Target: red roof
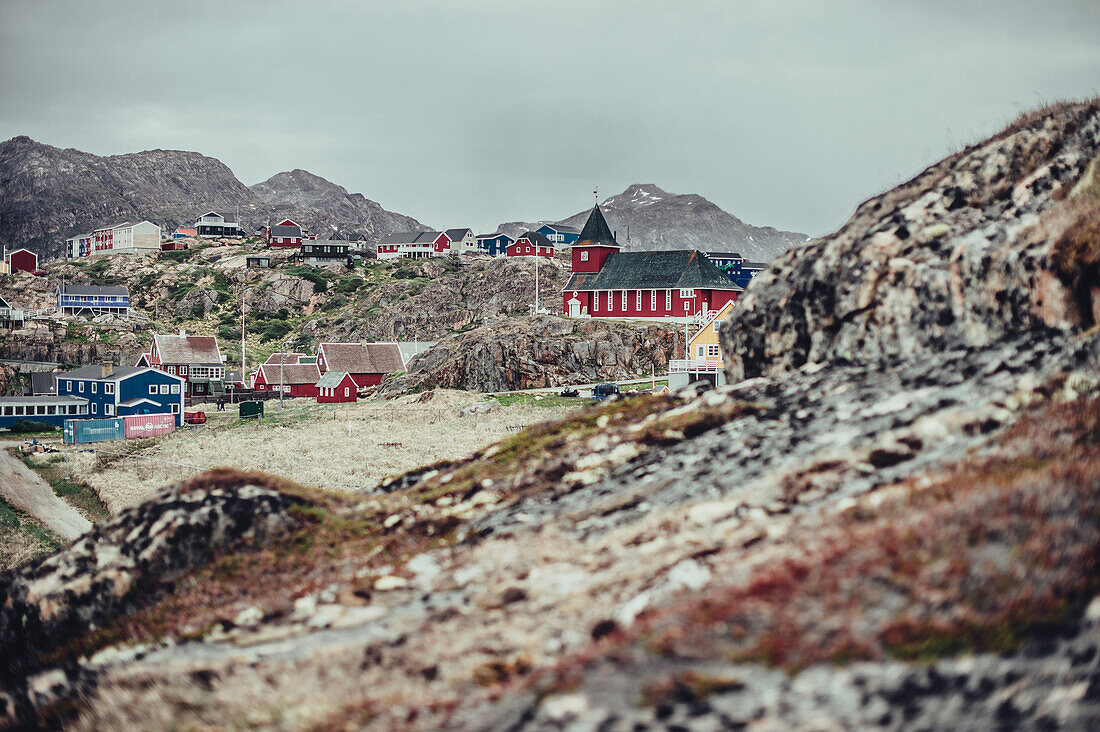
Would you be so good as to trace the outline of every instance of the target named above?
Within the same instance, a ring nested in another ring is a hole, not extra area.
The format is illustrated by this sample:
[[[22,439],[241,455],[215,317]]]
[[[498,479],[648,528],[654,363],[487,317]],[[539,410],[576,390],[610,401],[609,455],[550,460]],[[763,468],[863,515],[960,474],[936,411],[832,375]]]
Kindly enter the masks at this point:
[[[388,374],[405,369],[397,343],[322,343],[319,350],[319,356],[323,356],[325,371],[341,371],[353,374]]]

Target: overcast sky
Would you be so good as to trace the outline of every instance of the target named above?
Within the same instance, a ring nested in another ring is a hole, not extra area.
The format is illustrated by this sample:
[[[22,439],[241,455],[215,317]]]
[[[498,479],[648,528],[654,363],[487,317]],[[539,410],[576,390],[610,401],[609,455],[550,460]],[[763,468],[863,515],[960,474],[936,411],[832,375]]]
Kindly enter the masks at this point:
[[[907,178],[946,154],[995,131],[1023,110],[1051,100],[1100,94],[1100,3],[1095,0],[890,0],[632,0],[513,0],[157,1],[0,0],[0,140],[23,134],[49,144],[108,155],[157,148],[196,150],[224,161],[246,185],[301,167],[435,227],[468,225],[487,232],[506,220],[559,219],[591,205],[595,185],[603,199],[633,182],[654,183],[671,192],[701,194],[745,221],[818,235],[839,227],[860,201]]]

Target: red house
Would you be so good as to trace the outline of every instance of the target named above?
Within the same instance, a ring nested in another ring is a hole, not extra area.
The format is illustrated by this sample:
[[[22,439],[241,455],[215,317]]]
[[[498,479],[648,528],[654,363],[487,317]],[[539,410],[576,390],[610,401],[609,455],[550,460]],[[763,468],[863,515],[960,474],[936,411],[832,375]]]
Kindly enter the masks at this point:
[[[555,245],[543,234],[533,231],[527,231],[506,248],[506,256],[510,257],[525,256],[534,256],[553,257],[555,253]]]
[[[702,253],[696,250],[622,252],[597,205],[593,210],[576,243],[571,247],[572,275],[563,290],[563,313],[573,317],[639,318],[643,319],[672,318],[682,319],[708,315],[719,310],[727,303],[736,300],[743,289],[735,284]]]
[[[357,393],[358,387],[350,374],[346,372],[327,371],[317,383],[318,392],[317,403],[355,403],[357,399]]]
[[[253,380],[253,389],[258,392],[273,392],[277,393],[282,389],[285,396],[294,397],[318,397],[318,391],[317,384],[321,377],[320,373],[316,364],[278,364],[266,363],[261,365]]]
[[[178,335],[155,334],[150,352],[140,355],[137,365],[147,365],[170,374],[185,378],[185,393],[190,397],[220,394],[224,389],[225,366],[215,337],[190,335],[181,330]]]
[[[396,343],[322,343],[318,351],[317,364],[322,374],[332,371],[348,373],[358,387],[378,385],[387,374],[404,370],[404,361]]]
[[[22,271],[34,274],[38,272],[38,258],[37,254],[24,248],[21,248],[5,254],[5,262],[8,266],[8,270],[11,274],[17,271]]]
[[[275,247],[299,247],[306,236],[300,224],[288,218],[271,227],[268,232],[267,239],[268,246]]]

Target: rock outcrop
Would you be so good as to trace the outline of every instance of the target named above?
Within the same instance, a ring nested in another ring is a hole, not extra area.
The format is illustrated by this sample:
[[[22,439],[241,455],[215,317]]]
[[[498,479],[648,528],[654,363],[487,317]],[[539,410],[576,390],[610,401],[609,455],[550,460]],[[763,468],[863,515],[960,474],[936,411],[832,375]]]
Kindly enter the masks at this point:
[[[884,361],[931,354],[956,346],[981,347],[1020,331],[1092,326],[1100,309],[1100,279],[1097,275],[1096,224],[1100,187],[1100,117],[1095,103],[1069,106],[1019,122],[1000,134],[933,165],[907,183],[863,203],[839,232],[787,253],[753,280],[733,318],[721,330],[730,380],[783,373],[810,363]]]
[[[570,319],[549,316],[519,317],[495,320],[489,325],[445,338],[409,364],[409,373],[387,384],[382,393],[398,393],[442,387],[484,392],[492,392],[639,378],[655,373],[667,372],[668,363],[678,345],[683,353],[682,330],[674,326]]]

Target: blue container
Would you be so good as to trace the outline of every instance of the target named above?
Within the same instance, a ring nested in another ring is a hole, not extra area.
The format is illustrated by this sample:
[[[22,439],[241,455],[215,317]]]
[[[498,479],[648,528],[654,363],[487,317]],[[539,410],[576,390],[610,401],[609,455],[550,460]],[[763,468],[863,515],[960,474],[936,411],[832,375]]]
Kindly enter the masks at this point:
[[[122,418],[104,419],[66,420],[63,429],[63,440],[65,444],[83,444],[124,439],[124,423]]]

